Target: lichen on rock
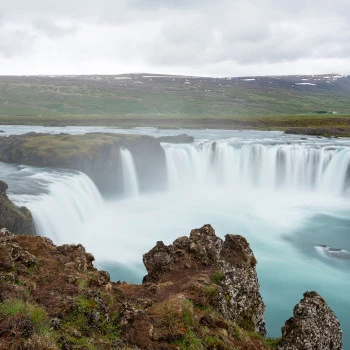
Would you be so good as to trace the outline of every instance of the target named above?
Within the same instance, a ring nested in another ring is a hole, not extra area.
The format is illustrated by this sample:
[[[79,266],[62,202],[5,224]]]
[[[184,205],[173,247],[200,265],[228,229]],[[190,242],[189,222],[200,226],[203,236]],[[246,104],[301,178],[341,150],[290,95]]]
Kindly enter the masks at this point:
[[[294,316],[286,321],[285,325],[282,329],[282,340],[277,350],[342,350],[342,331],[338,320],[323,298],[315,292],[304,292],[304,298],[294,308]]]
[[[205,279],[198,285],[198,289],[204,288],[212,293],[213,297],[211,301],[216,310],[226,318],[249,330],[259,332],[262,336],[267,334],[264,318],[264,311],[265,307],[259,291],[259,285],[255,267],[256,261],[246,239],[238,235],[226,235],[224,241],[215,235],[214,229],[209,225],[205,225],[201,228],[192,230],[189,238],[181,237],[174,241],[172,245],[167,246],[160,242],[142,258],[149,274],[144,278],[144,283],[150,282],[156,283],[174,280],[175,275],[177,284],[192,275],[197,275],[204,271],[209,278],[214,275],[221,276],[215,285],[208,286]]]

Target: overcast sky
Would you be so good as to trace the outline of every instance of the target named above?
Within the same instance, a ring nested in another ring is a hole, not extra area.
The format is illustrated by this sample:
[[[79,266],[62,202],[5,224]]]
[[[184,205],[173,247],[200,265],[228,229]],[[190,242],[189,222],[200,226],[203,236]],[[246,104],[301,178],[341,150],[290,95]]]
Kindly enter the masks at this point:
[[[350,0],[115,0],[0,0],[0,74],[118,74],[130,72],[142,72],[210,76],[234,76],[287,74],[350,73]]]

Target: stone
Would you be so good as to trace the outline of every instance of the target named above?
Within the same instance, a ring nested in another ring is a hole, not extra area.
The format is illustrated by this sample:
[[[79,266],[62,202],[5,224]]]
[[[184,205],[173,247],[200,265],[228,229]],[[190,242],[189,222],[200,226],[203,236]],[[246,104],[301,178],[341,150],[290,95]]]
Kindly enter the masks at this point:
[[[221,278],[212,293],[216,295],[211,301],[213,307],[226,318],[249,330],[257,332],[265,336],[267,332],[264,317],[265,307],[259,291],[259,285],[256,270],[256,261],[247,241],[240,235],[226,235],[224,241],[216,235],[212,226],[207,224],[200,228],[192,230],[189,238],[182,237],[174,241],[173,245],[166,246],[163,242],[157,242],[156,246],[143,256],[143,260],[148,273],[144,278],[143,283],[151,282],[156,283],[165,282],[178,275],[177,279],[190,274],[197,275],[199,270],[206,272],[208,276],[206,280],[209,280],[211,275],[215,274]],[[199,291],[196,296],[190,296],[199,302],[202,298]],[[200,290],[206,286],[204,282],[194,289]]]
[[[12,232],[16,234],[34,234],[34,228],[33,219],[31,214],[29,210],[25,207],[18,207],[13,204],[9,199],[6,193],[8,186],[4,181],[0,180],[0,229],[5,227]]]
[[[285,325],[282,329],[282,339],[277,350],[342,350],[342,331],[338,320],[323,298],[315,292],[304,292],[304,298],[294,308],[293,317],[286,321]]]

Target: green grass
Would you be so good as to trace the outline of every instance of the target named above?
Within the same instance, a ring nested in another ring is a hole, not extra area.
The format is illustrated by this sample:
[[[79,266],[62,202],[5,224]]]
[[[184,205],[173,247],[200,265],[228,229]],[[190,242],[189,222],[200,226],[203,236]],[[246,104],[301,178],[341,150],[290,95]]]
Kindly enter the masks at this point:
[[[350,77],[345,77],[329,83],[322,81],[322,76],[316,86],[304,86],[294,84],[303,77],[261,77],[250,83],[242,82],[241,78],[232,79],[196,78],[177,77],[151,80],[141,75],[127,75],[131,79],[123,81],[117,80],[112,76],[46,77],[0,77],[0,124],[61,126],[68,125],[113,126],[121,127],[152,126],[163,128],[209,128],[232,129],[283,130],[289,128],[308,128],[298,132],[327,136],[350,136]],[[309,128],[323,129],[327,130],[313,131]],[[191,84],[186,84],[187,79]]]
[[[15,299],[4,300],[0,305],[0,319],[5,318],[9,318],[14,317],[14,321],[16,317],[26,317],[32,326],[34,332],[40,335],[45,335],[50,333],[50,325],[48,317],[45,311],[41,308],[30,303]]]
[[[204,78],[188,78],[192,84],[185,84],[186,78],[176,77],[172,79],[156,79],[150,80],[139,75],[129,75],[132,79],[122,82],[111,76],[91,77],[0,77],[0,116],[24,119],[34,117],[48,120],[53,119],[62,119],[80,116],[84,118],[98,116],[102,118],[133,117],[162,118],[167,116],[178,118],[195,116],[217,118],[246,117],[253,116],[315,114],[319,111],[331,112],[335,111],[339,114],[350,114],[350,78],[343,78],[330,84],[318,83],[316,87],[295,86],[296,77],[280,77],[276,79],[264,76],[253,83],[244,83],[239,78],[232,80]]]
[[[221,284],[219,283],[223,281],[223,279],[224,281],[226,277],[224,273],[217,271],[216,271],[211,274],[210,279],[213,282],[211,283],[217,284]]]

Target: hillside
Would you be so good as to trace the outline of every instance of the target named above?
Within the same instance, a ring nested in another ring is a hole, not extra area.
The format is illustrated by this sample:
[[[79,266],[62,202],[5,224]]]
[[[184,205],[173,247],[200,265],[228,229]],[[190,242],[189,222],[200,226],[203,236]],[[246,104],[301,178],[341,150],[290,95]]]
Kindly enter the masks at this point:
[[[245,77],[239,78],[212,78],[139,74],[130,74],[119,76],[0,76],[0,116],[36,116],[56,117],[61,116],[115,116],[122,117],[129,116],[150,117],[165,116],[180,117],[184,116],[229,117],[277,115],[320,114],[327,112],[341,114],[350,114],[350,78],[337,75]]]

